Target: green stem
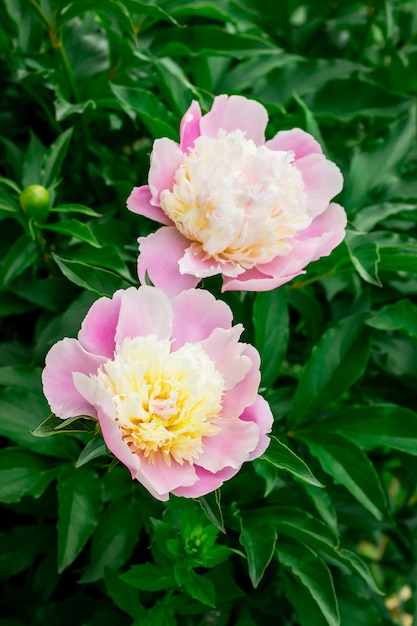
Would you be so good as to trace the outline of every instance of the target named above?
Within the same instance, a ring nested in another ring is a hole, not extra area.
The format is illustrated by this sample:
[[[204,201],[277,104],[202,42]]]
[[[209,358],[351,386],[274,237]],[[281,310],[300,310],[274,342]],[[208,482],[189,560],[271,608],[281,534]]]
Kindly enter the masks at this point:
[[[50,23],[46,15],[41,8],[37,3],[36,0],[29,0],[30,3],[33,7],[49,30],[50,26]]]

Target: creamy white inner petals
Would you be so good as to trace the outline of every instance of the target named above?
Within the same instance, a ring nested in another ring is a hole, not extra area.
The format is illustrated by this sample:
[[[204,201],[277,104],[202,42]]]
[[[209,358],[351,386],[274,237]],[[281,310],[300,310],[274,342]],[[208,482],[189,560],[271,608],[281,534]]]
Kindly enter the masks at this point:
[[[133,451],[153,464],[159,456],[170,466],[172,458],[179,463],[194,462],[202,451],[202,437],[214,435],[220,429],[212,422],[220,414],[224,383],[222,375],[217,371],[214,363],[199,345],[187,343],[175,352],[171,352],[170,342],[151,335],[132,339],[127,338],[116,349],[113,359],[107,361],[93,378],[111,397],[116,409],[116,419],[124,440]]]
[[[286,256],[291,250],[291,239],[300,231],[309,226],[312,221],[307,212],[307,200],[301,173],[293,163],[294,156],[292,152],[271,150],[265,146],[256,146],[254,142],[245,138],[241,129],[228,133],[220,130],[217,138],[198,137],[192,150],[184,155],[183,162],[175,174],[173,191],[165,190],[161,193],[161,207],[184,236],[198,244],[193,246],[194,252],[221,263],[231,262],[239,265],[245,270],[270,261],[278,256]]]

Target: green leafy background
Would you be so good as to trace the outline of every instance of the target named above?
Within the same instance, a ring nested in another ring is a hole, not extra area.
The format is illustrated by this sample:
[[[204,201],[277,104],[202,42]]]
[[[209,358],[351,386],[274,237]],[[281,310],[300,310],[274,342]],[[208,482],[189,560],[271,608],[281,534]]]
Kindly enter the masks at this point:
[[[259,626],[270,623],[286,626],[410,626],[417,621],[417,157],[416,134],[417,57],[417,5],[415,0],[371,0],[367,2],[236,0],[0,0],[0,329],[0,499],[3,504],[0,544],[0,575],[3,581],[1,626],[209,626]],[[204,286],[226,300],[245,329],[244,340],[255,344],[262,356],[262,393],[270,403],[275,419],[272,444],[263,457],[246,466],[218,492],[195,501],[172,497],[168,503],[157,502],[119,465],[114,465],[93,423],[77,420],[58,432],[53,418],[32,434],[50,414],[39,382],[45,354],[56,340],[76,334],[82,319],[95,298],[136,283],[136,237],[153,231],[155,224],[126,210],[125,201],[133,186],[146,182],[153,139],[166,136],[177,140],[180,119],[193,98],[207,111],[215,94],[242,94],[262,102],[269,112],[268,136],[297,125],[315,136],[344,173],[345,189],[337,200],[346,207],[349,222],[346,240],[329,256],[311,265],[306,274],[273,292],[220,294],[217,280],[208,280]],[[18,198],[21,190],[34,183],[48,188],[52,209],[44,222],[21,211]]]

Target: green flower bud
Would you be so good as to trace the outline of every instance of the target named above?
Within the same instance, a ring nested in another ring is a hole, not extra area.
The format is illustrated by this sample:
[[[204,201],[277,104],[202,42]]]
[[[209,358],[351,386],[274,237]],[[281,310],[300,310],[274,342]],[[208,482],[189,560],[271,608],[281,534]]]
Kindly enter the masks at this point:
[[[44,187],[40,185],[30,185],[23,190],[19,197],[20,205],[27,216],[41,223],[46,221],[50,211],[50,196],[48,190]]]

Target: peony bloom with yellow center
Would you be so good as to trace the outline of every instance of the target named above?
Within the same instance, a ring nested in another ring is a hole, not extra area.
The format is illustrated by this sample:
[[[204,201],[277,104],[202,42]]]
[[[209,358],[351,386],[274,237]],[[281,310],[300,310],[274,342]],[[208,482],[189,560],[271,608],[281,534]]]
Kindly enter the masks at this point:
[[[258,353],[253,347],[239,341],[242,325],[232,326],[232,313],[228,306],[203,290],[186,290],[171,299],[156,287],[145,286],[117,291],[112,298],[100,298],[87,313],[77,339],[66,338],[53,346],[47,355],[43,378],[44,391],[53,412],[62,419],[80,415],[90,415],[98,420],[107,447],[157,499],[166,500],[170,494],[197,498],[212,491],[238,472],[243,462],[254,459],[263,453],[268,445],[273,418],[268,404],[258,393],[260,378]]]
[[[154,284],[173,296],[183,289],[196,286],[202,278],[219,274],[223,275],[223,290],[269,290],[281,285],[303,272],[308,263],[328,254],[344,239],[346,218],[343,208],[329,201],[342,190],[342,176],[339,169],[323,155],[320,145],[308,134],[300,129],[279,132],[273,139],[266,142],[264,132],[267,122],[267,113],[262,105],[241,96],[223,96],[216,97],[210,111],[204,117],[195,101],[184,116],[180,128],[180,145],[169,139],[159,139],[154,142],[148,184],[134,189],[127,201],[128,209],[164,224],[161,229],[148,236],[139,238],[140,252],[138,263],[139,279],[144,283],[146,272]]]

